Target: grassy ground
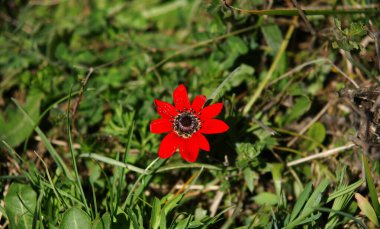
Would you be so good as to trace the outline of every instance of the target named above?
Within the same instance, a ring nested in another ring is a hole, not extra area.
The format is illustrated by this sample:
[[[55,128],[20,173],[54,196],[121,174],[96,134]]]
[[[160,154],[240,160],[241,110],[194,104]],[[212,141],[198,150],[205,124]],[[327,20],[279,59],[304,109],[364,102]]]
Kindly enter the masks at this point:
[[[307,228],[378,228],[380,217],[379,192],[380,124],[379,49],[380,7],[373,1],[248,1],[188,0],[168,1],[150,0],[128,1],[17,0],[1,1],[0,14],[0,175],[0,225],[4,228]],[[172,92],[180,83],[185,85],[191,98],[203,93],[212,103],[223,102],[224,108],[218,118],[224,120],[230,127],[226,133],[206,136],[210,143],[210,152],[201,151],[196,163],[188,163],[177,153],[167,159],[158,158],[157,153],[163,136],[149,133],[150,122],[159,117],[154,106],[155,98],[172,103]]]

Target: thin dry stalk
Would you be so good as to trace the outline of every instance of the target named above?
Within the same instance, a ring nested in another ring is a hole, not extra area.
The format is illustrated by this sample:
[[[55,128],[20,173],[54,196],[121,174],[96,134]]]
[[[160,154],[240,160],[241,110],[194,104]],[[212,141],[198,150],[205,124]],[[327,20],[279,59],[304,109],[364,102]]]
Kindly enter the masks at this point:
[[[292,1],[294,5],[297,9],[302,19],[305,23],[308,29],[314,37],[315,35],[316,37],[316,33],[310,22],[307,18],[304,12],[301,7],[296,0],[292,0]]]
[[[333,101],[329,101],[315,117],[306,125],[302,128],[299,132],[300,135],[304,134],[315,122],[317,122],[328,109],[328,108],[332,106],[336,101],[335,100]],[[287,145],[287,147],[291,147],[298,139],[298,136],[295,136]]]
[[[352,143],[351,143],[350,144],[332,149],[306,157],[292,161],[288,163],[287,164],[288,167],[294,166],[299,164],[307,162],[315,159],[324,158],[352,148],[356,145]]]
[[[212,205],[210,207],[210,216],[213,217],[216,215],[217,211],[222,200],[225,193],[226,192],[220,191],[219,190],[216,194],[216,196],[214,197]]]

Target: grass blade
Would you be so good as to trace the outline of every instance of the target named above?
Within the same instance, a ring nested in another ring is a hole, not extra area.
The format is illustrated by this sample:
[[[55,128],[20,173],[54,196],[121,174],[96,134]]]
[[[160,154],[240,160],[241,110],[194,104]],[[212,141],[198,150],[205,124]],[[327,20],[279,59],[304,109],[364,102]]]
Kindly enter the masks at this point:
[[[291,221],[293,221],[301,210],[304,205],[309,197],[311,192],[312,187],[312,183],[311,182],[306,185],[304,190],[299,197],[295,205],[291,214],[290,222]]]
[[[338,190],[330,195],[329,196],[327,200],[327,203],[343,195],[351,193],[356,189],[361,186],[364,182],[365,181],[361,179],[354,183],[346,187],[339,190]]]
[[[82,158],[90,158],[104,163],[116,166],[125,168],[132,171],[142,174],[146,174],[146,170],[142,169],[130,164],[124,163],[120,161],[107,157],[98,154],[92,153],[84,153],[79,156]]]
[[[376,211],[377,218],[380,218],[380,205],[378,200],[376,188],[371,174],[369,164],[367,159],[365,155],[363,153],[362,155],[362,159],[365,172],[365,176],[366,178],[370,196],[372,204],[372,208],[373,206],[375,213]]]
[[[69,148],[71,156],[75,174],[76,179],[79,191],[81,195],[83,203],[84,203],[87,213],[91,216],[91,210],[88,206],[87,200],[84,194],[84,193],[80,179],[77,167],[76,160],[74,153],[73,145],[72,141],[71,130],[70,111],[71,93],[73,92],[70,90],[68,102],[67,117],[67,126],[68,136]]]
[[[375,4],[359,8],[349,8],[345,6],[345,8],[339,7],[335,9],[329,8],[312,8],[308,9],[303,8],[302,11],[303,11],[305,15],[328,15],[351,14],[357,14],[361,13],[368,14],[375,14],[380,12],[379,7],[380,6]],[[245,13],[247,13],[256,15],[260,15],[283,16],[298,16],[299,14],[299,10],[295,8],[284,8],[265,10],[246,10],[237,8],[230,6],[229,7],[229,8]]]
[[[25,115],[30,124],[31,124],[34,126],[36,126],[35,129],[36,132],[40,137],[42,141],[45,145],[48,151],[54,160],[57,164],[62,170],[65,176],[72,180],[73,180],[72,176],[68,168],[62,159],[51,144],[45,135],[38,126],[37,127],[35,123],[33,120],[28,114],[20,105],[16,100],[12,98],[12,100],[16,105],[21,112]]]
[[[295,25],[298,19],[298,17],[294,17],[292,23],[289,27],[285,37],[281,44],[280,49],[276,55],[274,60],[268,72],[263,80],[262,80],[254,94],[243,109],[243,115],[247,115],[253,105],[259,97],[264,89],[271,78],[276,68],[288,45],[290,39],[292,35],[295,28]]]
[[[363,223],[363,222],[349,214],[341,211],[334,210],[327,208],[321,207],[316,208],[314,209],[322,212],[327,212],[334,213],[340,215],[341,215],[352,220],[362,227],[362,228],[367,229],[369,228]]]

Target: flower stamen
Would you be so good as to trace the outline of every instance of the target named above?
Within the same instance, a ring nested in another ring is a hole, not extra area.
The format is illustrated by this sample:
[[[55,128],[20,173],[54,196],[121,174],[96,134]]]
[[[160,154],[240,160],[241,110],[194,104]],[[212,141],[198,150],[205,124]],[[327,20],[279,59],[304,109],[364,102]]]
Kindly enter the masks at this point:
[[[200,129],[201,125],[201,123],[198,117],[194,114],[190,112],[185,111],[185,112],[179,114],[174,118],[173,129],[175,133],[179,136],[185,138],[190,138],[194,133]]]

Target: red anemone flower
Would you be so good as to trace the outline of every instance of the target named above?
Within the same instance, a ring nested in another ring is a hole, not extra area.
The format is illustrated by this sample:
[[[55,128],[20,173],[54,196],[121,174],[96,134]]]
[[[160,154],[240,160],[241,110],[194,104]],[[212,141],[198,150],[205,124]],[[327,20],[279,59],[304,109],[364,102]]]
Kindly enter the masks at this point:
[[[227,124],[222,120],[214,119],[221,111],[223,107],[223,103],[217,103],[203,108],[206,101],[206,97],[202,95],[196,96],[191,105],[190,103],[185,85],[180,84],[174,91],[173,96],[174,106],[169,103],[158,100],[155,100],[156,109],[161,118],[154,120],[150,123],[150,130],[152,133],[159,134],[170,132],[164,138],[161,143],[158,152],[158,156],[161,158],[169,158],[178,149],[182,158],[189,162],[195,162],[198,156],[199,149],[209,151],[210,147],[209,142],[203,134],[214,134],[226,132],[229,128]]]

